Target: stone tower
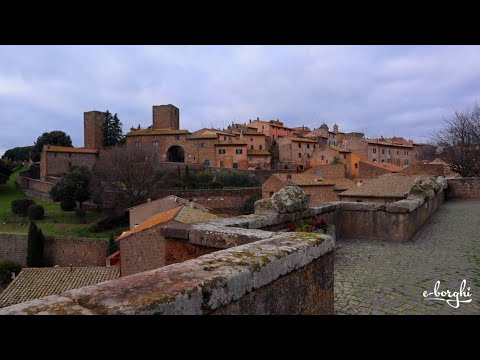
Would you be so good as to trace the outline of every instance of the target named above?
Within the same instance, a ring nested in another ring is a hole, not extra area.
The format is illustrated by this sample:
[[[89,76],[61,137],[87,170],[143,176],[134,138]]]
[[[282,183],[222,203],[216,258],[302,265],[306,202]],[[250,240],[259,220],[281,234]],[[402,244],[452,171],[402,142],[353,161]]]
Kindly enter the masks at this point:
[[[103,147],[103,125],[106,119],[106,113],[98,111],[91,111],[87,112],[84,112],[84,147],[90,149],[98,149]]]
[[[173,105],[170,104],[166,105],[161,105],[153,106],[153,129],[168,129],[179,130],[179,109]]]
[[[339,131],[338,128],[339,128],[337,124],[334,124],[333,128],[333,132],[336,133],[340,132]]]

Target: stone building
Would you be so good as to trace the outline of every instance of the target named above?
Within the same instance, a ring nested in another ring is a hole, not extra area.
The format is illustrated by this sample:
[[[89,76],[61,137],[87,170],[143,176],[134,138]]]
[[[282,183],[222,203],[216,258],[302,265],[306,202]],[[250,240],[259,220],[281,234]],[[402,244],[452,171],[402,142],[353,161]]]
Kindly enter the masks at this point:
[[[312,166],[321,165],[331,164],[337,161],[341,163],[346,165],[346,176],[351,179],[359,177],[359,167],[360,157],[351,151],[346,149],[331,145],[322,145],[316,148],[312,154],[312,158],[311,162]]]
[[[344,177],[327,178],[314,174],[309,173],[295,174],[278,174],[273,174],[273,175],[262,184],[262,199],[268,199],[276,192],[286,186],[295,185],[301,188],[305,193],[309,200],[309,206],[316,206],[325,202],[334,201],[339,201],[340,199],[338,195],[342,192],[349,189],[355,188],[358,184]]]
[[[40,178],[42,181],[46,181],[48,177],[60,177],[66,175],[73,166],[85,166],[92,168],[95,164],[99,155],[99,150],[95,149],[77,148],[71,147],[55,146],[45,145],[42,151],[40,166]]]
[[[367,139],[351,138],[344,142],[346,149],[350,150],[359,156],[363,161],[376,162],[383,162],[392,164],[397,166],[404,167],[416,163],[417,161],[413,143],[408,143],[392,142],[386,139]]]
[[[250,127],[255,128],[260,132],[264,133],[267,137],[271,137],[272,141],[277,141],[279,138],[293,136],[294,134],[294,130],[288,127],[284,126],[283,122],[278,120],[262,121],[257,118],[257,120],[252,121],[247,125]]]
[[[247,147],[247,143],[241,140],[228,140],[226,141],[217,141],[214,145],[216,149],[216,167],[231,168],[246,169],[248,168]]]
[[[197,204],[193,203],[185,203],[162,212],[158,213],[124,233],[117,240],[119,243],[119,251],[113,254],[109,257],[109,261],[120,266],[121,277],[142,272],[158,268],[167,265],[179,262],[215,251],[214,249],[194,245],[168,241],[160,233],[160,227],[166,224],[190,224],[212,220],[219,218],[216,215],[196,208]]]
[[[393,164],[388,163],[384,163],[364,161],[360,161],[359,166],[358,179],[363,179],[361,180],[376,178],[381,175],[393,173],[398,173],[402,171],[402,167],[397,166]]]
[[[304,170],[312,166],[311,161],[313,151],[318,147],[317,142],[313,140],[305,138],[283,137],[278,140],[279,160],[280,168],[291,169]]]

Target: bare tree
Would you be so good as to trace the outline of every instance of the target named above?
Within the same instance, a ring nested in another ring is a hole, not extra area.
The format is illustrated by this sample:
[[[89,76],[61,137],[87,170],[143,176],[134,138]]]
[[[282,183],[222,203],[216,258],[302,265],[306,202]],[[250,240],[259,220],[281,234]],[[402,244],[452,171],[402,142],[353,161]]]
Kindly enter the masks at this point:
[[[456,111],[452,117],[444,120],[445,127],[433,135],[434,139],[441,151],[440,157],[450,165],[451,170],[459,174],[464,177],[480,176],[480,108],[476,104],[472,110],[468,110],[460,112]]]
[[[119,209],[140,204],[146,202],[149,198],[153,199],[156,194],[156,184],[159,176],[158,169],[158,160],[157,155],[153,150],[149,150],[124,146],[116,146],[102,153],[93,170],[92,193],[92,198],[97,205],[104,206],[108,203],[111,207]]]

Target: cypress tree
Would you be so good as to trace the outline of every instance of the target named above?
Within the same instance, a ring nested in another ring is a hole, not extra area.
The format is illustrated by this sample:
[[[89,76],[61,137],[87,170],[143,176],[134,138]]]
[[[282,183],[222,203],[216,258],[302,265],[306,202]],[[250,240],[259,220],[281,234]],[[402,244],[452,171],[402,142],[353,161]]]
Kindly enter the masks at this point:
[[[43,259],[44,243],[44,237],[42,231],[36,226],[35,222],[31,222],[29,229],[28,236],[27,261],[27,267],[38,267],[42,266]]]

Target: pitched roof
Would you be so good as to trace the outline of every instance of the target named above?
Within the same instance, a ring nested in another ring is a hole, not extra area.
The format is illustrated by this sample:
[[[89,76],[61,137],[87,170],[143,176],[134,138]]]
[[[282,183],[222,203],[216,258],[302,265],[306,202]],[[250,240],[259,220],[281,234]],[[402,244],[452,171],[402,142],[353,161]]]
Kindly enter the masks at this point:
[[[197,209],[191,208],[187,206],[183,206],[180,212],[175,216],[174,220],[181,223],[189,224],[208,221],[218,219],[217,215],[210,213]]]
[[[34,268],[24,268],[0,295],[0,307],[3,307],[36,299],[91,285],[115,279],[120,277],[120,273],[119,268],[115,266],[109,267],[56,267]]]
[[[345,178],[323,178],[315,174],[309,174],[303,173],[299,174],[295,173],[289,174],[280,173],[276,173],[272,175],[284,182],[294,184],[300,186],[334,186],[334,189],[339,190],[344,190],[353,188],[357,186],[355,182],[349,179]],[[286,177],[290,174],[290,178]]]
[[[366,197],[391,198],[406,198],[412,186],[414,185],[417,178],[425,178],[417,175],[391,174],[384,174],[363,184],[362,186],[351,189],[339,194],[339,196]]]
[[[193,203],[181,205],[173,209],[162,212],[151,217],[130,230],[122,233],[117,239],[118,242],[132,235],[151,228],[157,225],[165,223],[169,221],[175,221],[186,224],[209,221],[219,218],[218,216],[203,210],[208,208],[201,206],[201,208],[194,208],[199,206],[199,204]]]
[[[266,155],[270,156],[272,154],[267,150],[255,150],[249,149],[248,151],[247,149],[247,154],[250,155],[256,156],[257,155]]]
[[[410,144],[410,145],[394,143],[379,139],[357,139],[366,142],[370,144],[375,144],[385,146],[390,146],[397,147],[413,149],[413,145]]]
[[[315,143],[317,142],[315,141],[310,139],[304,138],[298,138],[292,137],[288,137],[289,140],[298,142]]]
[[[78,153],[88,153],[95,154],[99,151],[95,149],[79,148],[72,147],[58,146],[47,145],[46,150],[48,152],[57,152]]]
[[[382,162],[373,162],[362,160],[361,161],[361,162],[380,168],[385,169],[391,172],[395,172],[394,173],[402,171],[403,169],[402,167],[394,165],[394,164]]]
[[[122,233],[117,239],[117,241],[125,239],[127,237],[139,232],[153,227],[159,224],[164,223],[173,219],[179,212],[182,209],[183,205],[174,208],[160,213],[153,216],[128,231]]]
[[[200,135],[196,135],[188,136],[186,138],[187,140],[202,139],[217,139],[218,135],[216,134],[198,134]]]
[[[142,129],[140,130],[135,130],[126,134],[126,136],[148,136],[167,135],[183,135],[188,134],[188,130],[184,130],[164,129]]]

